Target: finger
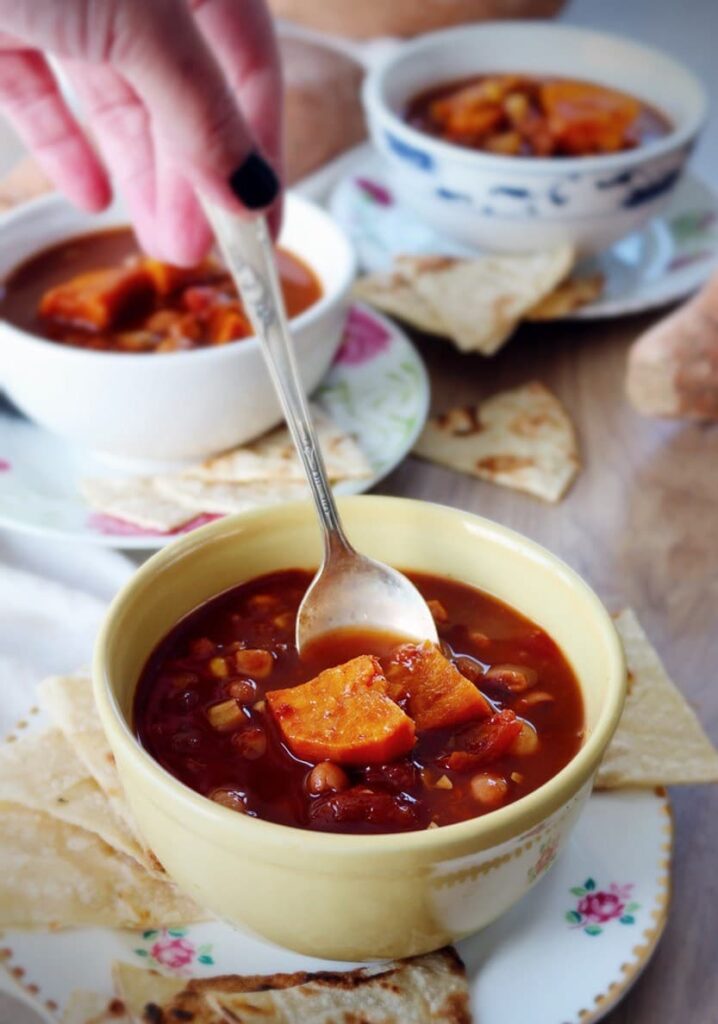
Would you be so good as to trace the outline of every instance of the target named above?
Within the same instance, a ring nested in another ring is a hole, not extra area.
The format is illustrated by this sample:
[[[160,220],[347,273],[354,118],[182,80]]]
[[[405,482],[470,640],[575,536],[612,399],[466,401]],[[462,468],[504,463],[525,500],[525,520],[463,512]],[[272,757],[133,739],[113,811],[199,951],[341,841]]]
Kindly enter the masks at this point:
[[[270,159],[280,178],[283,174],[283,84],[278,46],[273,24],[264,0],[245,0],[241,4],[233,0],[190,0],[196,21],[220,64],[226,79],[261,149]],[[280,197],[268,211],[271,234],[276,238],[281,225],[282,205]]]
[[[156,226],[158,246],[167,261],[180,266],[194,266],[204,258],[212,242],[212,235],[193,188],[182,172],[161,149],[157,158],[157,203]]]
[[[245,0],[241,4],[233,0],[190,0],[196,21],[215,55],[248,124],[263,151],[272,161],[276,169],[281,168],[282,114],[283,88],[279,52],[271,18],[263,0]]]
[[[29,50],[1,50],[0,55],[0,106],[26,146],[31,149],[40,166],[57,187],[78,205],[89,211],[101,210],[109,201],[111,193],[107,176],[87,138],[65,103],[49,65],[39,53]]]
[[[278,179],[270,166],[257,150],[255,141],[234,100],[223,74],[196,25],[188,7],[165,0],[153,0],[152,4],[133,7],[134,17],[126,20],[113,46],[112,59],[146,105],[151,115],[155,136],[175,166],[181,167],[194,186],[206,192],[212,200],[235,207],[237,198],[247,209],[262,209],[274,202],[279,190]],[[137,22],[138,14],[142,17],[141,32]]]
[[[108,66],[74,60],[63,62],[63,66],[84,109],[88,122],[107,165],[111,170],[113,179],[126,202],[140,245],[151,255],[161,258],[163,254],[158,243],[155,152],[148,112],[133,90],[114,69]]]

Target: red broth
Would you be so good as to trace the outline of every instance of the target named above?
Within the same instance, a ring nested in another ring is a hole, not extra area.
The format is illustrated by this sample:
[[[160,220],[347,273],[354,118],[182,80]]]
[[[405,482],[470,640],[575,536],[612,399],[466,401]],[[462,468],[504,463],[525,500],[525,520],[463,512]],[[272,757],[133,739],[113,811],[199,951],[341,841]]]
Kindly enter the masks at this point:
[[[292,754],[264,695],[306,682],[322,670],[363,654],[375,654],[389,676],[400,640],[375,633],[336,636],[301,662],[294,643],[295,613],[312,575],[292,569],[253,580],[212,599],[182,620],[155,649],[142,672],[135,697],[134,724],[139,741],[165,769],[190,788],[236,810],[282,825],[346,833],[381,833],[441,826],[469,819],[524,797],[558,773],[578,751],[584,734],[583,704],[578,684],[559,648],[545,632],[503,603],[467,585],[431,575],[409,574],[426,598],[432,601],[443,653],[490,703],[490,717],[449,727],[417,730],[414,748],[387,764],[322,764],[319,769]],[[512,720],[511,747],[494,742],[507,722]],[[451,766],[452,754],[474,751],[469,764]],[[524,723],[530,743],[515,740],[515,730]]]
[[[179,269],[142,256],[132,233],[128,228],[116,228],[79,236],[46,249],[19,265],[5,280],[0,298],[0,316],[24,330],[62,344],[93,350],[126,353],[174,352],[224,344],[249,337],[253,332],[228,272],[212,259],[195,268]],[[313,271],[292,253],[279,248],[277,255],[281,284],[289,317],[297,316],[319,300],[323,289]]]

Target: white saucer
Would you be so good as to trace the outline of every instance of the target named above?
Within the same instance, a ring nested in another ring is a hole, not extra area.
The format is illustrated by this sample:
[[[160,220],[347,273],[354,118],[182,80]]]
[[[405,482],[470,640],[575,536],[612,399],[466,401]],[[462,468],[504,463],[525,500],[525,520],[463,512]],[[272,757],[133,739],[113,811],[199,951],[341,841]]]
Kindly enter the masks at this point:
[[[468,971],[474,1020],[480,1024],[591,1024],[604,1016],[629,989],[651,957],[667,917],[672,829],[667,797],[650,791],[626,791],[592,795],[566,851],[554,865],[551,846],[537,846],[533,872],[548,872],[525,899],[499,921],[458,946]],[[127,932],[104,929],[86,929],[57,932],[8,931],[0,935],[0,965],[5,968],[7,986],[40,1010],[48,1021],[57,1022],[73,988],[87,988],[111,995],[110,968],[115,959],[191,978],[230,973],[268,973],[303,970],[341,969],[342,965],[303,957],[248,937],[225,924],[212,922],[167,931]]]
[[[357,493],[371,488],[403,459],[420,433],[428,413],[429,385],[423,363],[406,335],[392,322],[358,305],[349,314],[344,342],[333,365],[315,395],[316,402],[342,427],[353,434],[372,464],[372,478],[338,484],[336,494]],[[83,478],[127,475],[120,469],[74,447],[21,416],[0,399],[0,525],[15,530],[121,548],[160,548],[177,534],[153,533],[112,518],[93,514],[79,494],[78,485]],[[185,532],[209,520],[201,515],[177,532]]]
[[[605,280],[604,292],[598,300],[575,311],[570,317],[582,319],[610,317],[649,310],[683,298],[701,285],[718,265],[718,197],[697,177],[687,173],[679,184],[662,216],[654,220],[642,231],[628,237],[600,255],[581,264],[581,271],[602,273]],[[329,199],[329,210],[350,235],[356,247],[362,268],[367,271],[388,270],[394,256],[403,253],[424,253],[469,256],[477,254],[438,234],[409,211],[393,193],[380,157],[367,148],[359,149],[351,166],[346,166]]]

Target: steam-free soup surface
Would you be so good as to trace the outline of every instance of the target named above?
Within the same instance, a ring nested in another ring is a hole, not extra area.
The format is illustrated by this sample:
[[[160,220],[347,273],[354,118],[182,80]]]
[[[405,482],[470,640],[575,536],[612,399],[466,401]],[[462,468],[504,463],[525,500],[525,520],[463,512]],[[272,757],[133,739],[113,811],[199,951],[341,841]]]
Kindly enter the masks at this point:
[[[441,639],[440,648],[409,645],[390,635],[356,632],[335,635],[301,661],[294,643],[295,613],[312,576],[294,569],[267,576],[242,585],[208,602],[182,620],[157,647],[140,676],[133,718],[139,741],[171,774],[196,791],[236,811],[285,825],[334,832],[371,833],[424,829],[463,821],[518,800],[554,776],[576,754],[583,737],[583,708],[578,684],[559,648],[543,630],[497,600],[461,583],[429,575],[409,574],[432,606]]]
[[[103,351],[143,353],[180,351],[231,342],[251,336],[252,329],[230,276],[219,262],[211,258],[192,269],[177,268],[142,256],[132,232],[125,227],[82,235],[44,250],[19,266],[5,281],[0,306],[0,317],[31,333],[64,344]],[[282,289],[290,318],[300,315],[321,297],[321,285],[312,270],[294,254],[280,248],[278,258]]]

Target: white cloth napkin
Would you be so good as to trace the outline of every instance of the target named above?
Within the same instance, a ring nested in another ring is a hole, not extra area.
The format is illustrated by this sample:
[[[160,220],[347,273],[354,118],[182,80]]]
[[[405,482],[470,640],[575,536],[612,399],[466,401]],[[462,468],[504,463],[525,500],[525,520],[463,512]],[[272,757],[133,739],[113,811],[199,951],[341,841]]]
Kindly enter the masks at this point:
[[[94,640],[108,603],[133,570],[132,561],[116,552],[87,546],[15,536],[0,532],[0,738],[7,735],[35,702],[34,687],[45,675],[71,672],[90,665]]]

